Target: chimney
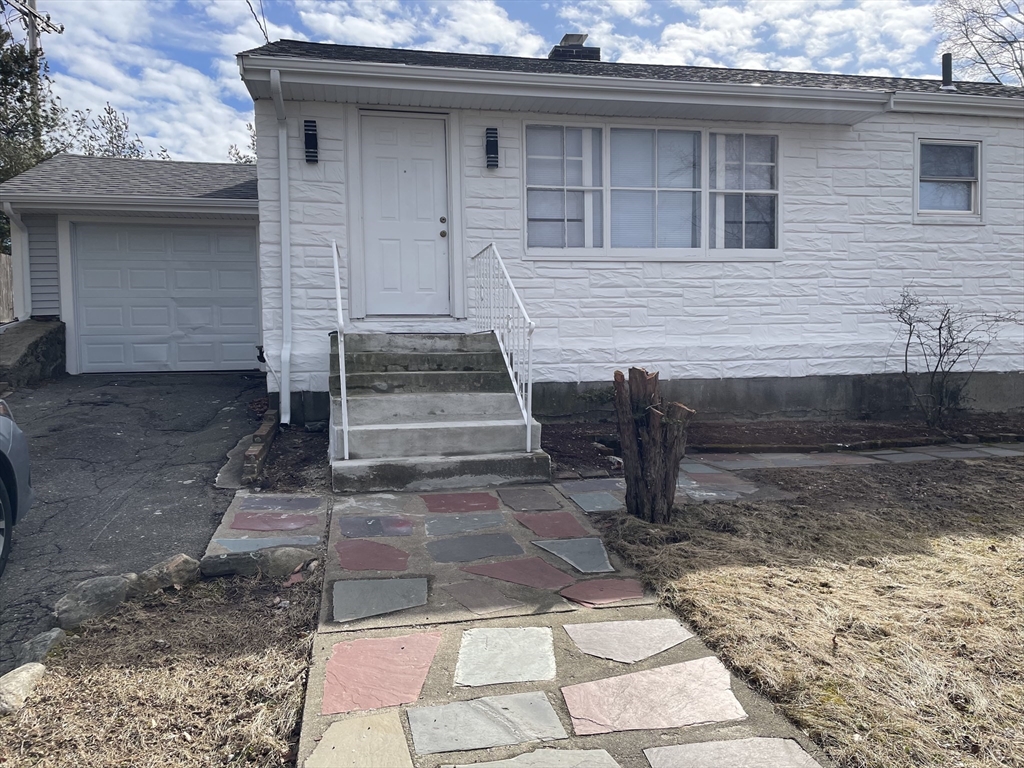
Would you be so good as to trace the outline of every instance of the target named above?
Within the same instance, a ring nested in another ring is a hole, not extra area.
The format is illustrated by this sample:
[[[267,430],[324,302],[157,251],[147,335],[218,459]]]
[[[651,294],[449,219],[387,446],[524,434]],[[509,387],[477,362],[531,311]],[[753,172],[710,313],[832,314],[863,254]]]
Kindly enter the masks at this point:
[[[584,47],[584,43],[589,36],[585,34],[565,34],[560,43],[552,48],[548,55],[548,60],[563,61],[600,61],[600,47]]]
[[[958,91],[953,84],[952,75],[952,53],[944,53],[942,56],[942,84],[940,90],[947,91]]]

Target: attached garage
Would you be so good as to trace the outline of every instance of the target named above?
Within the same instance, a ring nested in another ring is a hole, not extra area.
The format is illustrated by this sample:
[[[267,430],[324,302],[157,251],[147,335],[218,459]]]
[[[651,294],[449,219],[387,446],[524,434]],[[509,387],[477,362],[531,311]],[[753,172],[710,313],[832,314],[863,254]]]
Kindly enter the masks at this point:
[[[60,318],[66,325],[68,373],[224,371],[259,368],[256,345],[261,344],[256,173],[254,166],[85,157],[58,155],[0,186],[0,201],[12,222],[12,259],[15,269],[15,313],[18,318]]]

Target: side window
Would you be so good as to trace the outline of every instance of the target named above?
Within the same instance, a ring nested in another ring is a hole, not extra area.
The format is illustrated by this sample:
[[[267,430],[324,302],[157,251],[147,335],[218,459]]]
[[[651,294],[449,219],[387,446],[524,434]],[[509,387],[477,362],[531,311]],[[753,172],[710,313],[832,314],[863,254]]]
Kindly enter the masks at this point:
[[[777,247],[778,209],[777,141],[775,136],[739,134],[710,133],[709,138],[710,204],[709,217],[710,247],[714,249],[772,249]]]
[[[917,213],[925,217],[980,216],[980,143],[944,141],[921,139],[918,144],[917,171]]]
[[[598,128],[565,128],[558,126],[528,126],[526,132],[527,220],[528,247],[571,248],[594,248],[603,246],[602,153],[602,130]]]

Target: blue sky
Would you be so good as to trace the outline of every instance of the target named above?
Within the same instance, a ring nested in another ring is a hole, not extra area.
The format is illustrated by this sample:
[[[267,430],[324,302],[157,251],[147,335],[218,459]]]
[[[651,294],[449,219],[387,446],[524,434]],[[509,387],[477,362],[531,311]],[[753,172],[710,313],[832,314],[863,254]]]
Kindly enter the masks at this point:
[[[565,32],[588,32],[606,61],[619,61],[929,77],[938,77],[938,53],[928,0],[489,0],[436,0],[432,2],[389,0],[261,0],[249,0],[258,15],[265,18],[270,40],[285,38],[352,44],[543,57]],[[37,0],[39,9],[66,28],[62,35],[44,35],[42,40],[58,95],[66,107],[97,110],[108,102],[129,116],[132,126],[151,147],[166,146],[174,159],[224,161],[230,143],[244,144],[252,105],[239,79],[234,53],[263,44],[263,35],[245,0]],[[9,22],[16,33],[22,31],[13,16]]]

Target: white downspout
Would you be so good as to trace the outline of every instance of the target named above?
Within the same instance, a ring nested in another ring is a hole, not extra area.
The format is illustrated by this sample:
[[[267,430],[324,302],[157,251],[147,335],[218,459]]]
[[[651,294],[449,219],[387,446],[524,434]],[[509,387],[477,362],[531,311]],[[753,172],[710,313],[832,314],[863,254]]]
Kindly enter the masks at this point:
[[[10,202],[3,202],[3,209],[5,214],[11,222],[11,250],[13,307],[14,317],[20,320],[27,320],[31,312],[31,300],[28,237],[27,229],[19,214],[15,212]]]
[[[292,340],[291,275],[290,252],[290,211],[287,144],[288,140],[286,117],[279,70],[270,70],[270,88],[278,122],[279,183],[280,218],[282,314],[282,344],[279,382],[280,414],[281,423],[290,424],[290,372]]]

